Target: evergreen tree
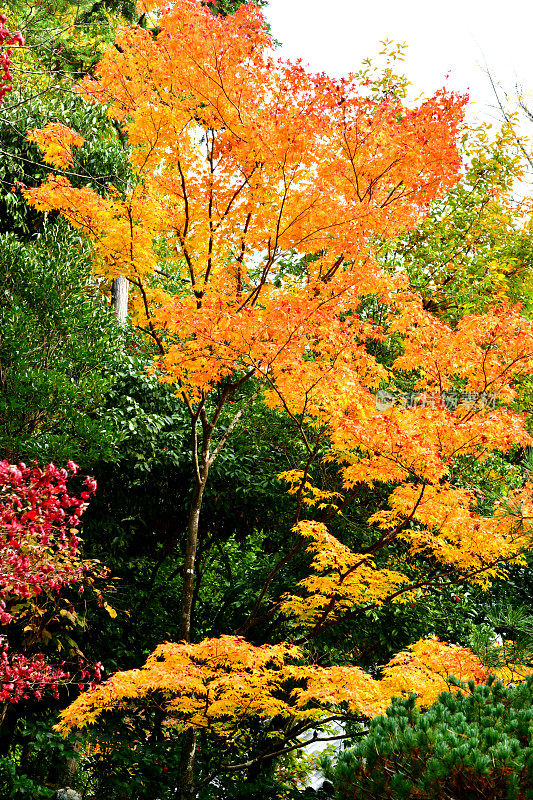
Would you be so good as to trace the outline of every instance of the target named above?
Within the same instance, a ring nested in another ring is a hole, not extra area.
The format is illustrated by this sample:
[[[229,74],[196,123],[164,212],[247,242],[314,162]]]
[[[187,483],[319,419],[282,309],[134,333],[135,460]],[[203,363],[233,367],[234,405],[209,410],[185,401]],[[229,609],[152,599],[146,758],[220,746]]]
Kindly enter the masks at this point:
[[[354,747],[342,753],[335,764],[325,758],[323,763],[327,778],[334,784],[336,800],[447,800],[469,800],[477,797],[486,800],[530,800],[533,796],[533,675],[522,684],[506,686],[492,678],[485,684],[477,686],[469,683],[468,692],[443,692],[429,709],[422,711],[416,707],[414,694],[402,699],[395,698],[385,714],[377,717],[372,721],[367,735]]]

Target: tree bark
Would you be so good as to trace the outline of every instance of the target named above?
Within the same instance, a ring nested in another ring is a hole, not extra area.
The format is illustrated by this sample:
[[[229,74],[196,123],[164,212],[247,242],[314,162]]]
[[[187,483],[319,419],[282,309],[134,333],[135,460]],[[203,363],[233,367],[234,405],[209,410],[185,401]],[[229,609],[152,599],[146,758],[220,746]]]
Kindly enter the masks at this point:
[[[180,639],[189,642],[191,633],[191,621],[194,592],[194,579],[200,515],[204,491],[206,486],[209,469],[209,445],[211,432],[204,429],[204,439],[202,449],[202,461],[199,469],[196,474],[196,480],[188,524],[183,570],[183,584],[180,614]],[[175,800],[194,800],[196,793],[194,782],[194,764],[196,751],[197,731],[189,730],[182,735],[182,750],[179,771],[179,784],[175,796]]]
[[[194,783],[194,765],[196,750],[196,745],[198,733],[192,729],[182,733],[182,751],[180,759],[179,771],[180,775],[179,784],[173,800],[193,800],[196,796],[196,791]]]
[[[186,545],[183,568],[183,584],[180,614],[180,639],[190,642],[191,616],[194,587],[194,577],[199,524],[203,495],[207,480],[208,467],[204,466],[201,477],[201,482],[196,485],[189,517]]]
[[[180,615],[180,639],[189,642],[191,629],[191,616],[194,591],[194,576],[200,514],[203,495],[207,479],[208,468],[207,464],[200,483],[196,485],[189,520],[183,571],[183,585]],[[196,795],[194,783],[194,765],[196,749],[197,731],[189,730],[182,734],[182,750],[179,769],[179,784],[174,800],[193,800]]]
[[[129,284],[127,279],[124,276],[120,275],[112,282],[111,299],[111,303],[119,322],[123,327],[126,323],[128,307]]]
[[[79,754],[81,753],[83,745],[81,733],[78,732],[75,736],[72,745],[75,754],[68,757],[61,757],[55,764],[53,784],[56,790],[64,789],[72,786],[79,762]]]
[[[189,642],[191,634],[191,621],[194,596],[194,578],[200,516],[204,491],[207,484],[209,470],[243,413],[242,409],[236,414],[211,454],[212,437],[226,398],[230,394],[227,387],[211,420],[208,420],[204,404],[192,420],[192,446],[195,484],[188,523],[183,569],[183,585],[180,612],[180,624],[179,631],[180,639]],[[180,777],[174,800],[193,800],[196,795],[194,783],[194,764],[198,732],[191,730],[182,735],[182,752],[180,762]],[[202,436],[200,452],[198,446],[197,423],[200,418],[202,426]],[[250,402],[260,393],[264,381],[252,396]]]

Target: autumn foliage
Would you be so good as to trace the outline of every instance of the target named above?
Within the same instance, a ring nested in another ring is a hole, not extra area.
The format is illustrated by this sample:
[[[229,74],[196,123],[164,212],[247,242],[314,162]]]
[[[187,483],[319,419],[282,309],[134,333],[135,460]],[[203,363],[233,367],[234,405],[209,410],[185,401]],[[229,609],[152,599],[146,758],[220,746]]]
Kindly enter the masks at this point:
[[[76,663],[74,671],[67,671],[64,660],[60,667],[46,663],[43,653],[12,652],[8,637],[10,623],[25,622],[26,639],[31,639],[30,633],[38,634],[42,619],[37,612],[42,598],[52,598],[74,586],[82,593],[86,582],[97,574],[104,575],[105,571],[95,563],[80,558],[78,531],[80,518],[96,488],[96,482],[87,476],[84,481],[84,487],[79,497],[69,492],[66,482],[78,472],[78,466],[70,461],[65,469],[49,464],[44,470],[35,465],[12,464],[0,460],[0,551],[2,556],[0,570],[0,621],[7,635],[0,636],[0,702],[16,703],[31,697],[40,700],[44,689],[50,689],[57,694],[57,686],[77,675],[84,688],[94,681],[94,674]],[[96,671],[98,680],[99,665]]]
[[[453,187],[463,170],[457,145],[465,100],[443,90],[412,108],[392,96],[378,101],[368,96],[355,75],[339,80],[306,71],[301,64],[275,59],[260,10],[248,4],[226,19],[216,18],[197,0],[179,0],[174,3],[140,3],[142,11],[159,12],[157,35],[135,26],[120,30],[116,47],[106,52],[95,78],[86,78],[77,90],[87,102],[103,104],[128,138],[134,179],[127,193],[78,188],[56,171],[42,187],[24,190],[26,198],[39,211],[55,211],[92,238],[98,257],[97,270],[112,278],[123,273],[132,285],[132,320],[155,340],[155,367],[164,379],[174,383],[190,414],[194,489],[184,567],[183,639],[189,639],[198,520],[210,468],[242,412],[215,438],[223,409],[247,381],[294,424],[305,454],[299,467],[282,475],[297,503],[293,536],[308,550],[311,572],[269,610],[282,613],[311,640],[330,626],[384,604],[412,602],[455,581],[487,586],[512,563],[521,564],[531,543],[531,486],[522,486],[488,511],[480,494],[455,481],[462,463],[531,444],[522,415],[509,407],[516,396],[515,381],[533,372],[533,326],[512,306],[464,317],[455,327],[431,315],[404,276],[381,269],[375,253],[379,243],[413,227],[424,218],[429,203]],[[443,687],[451,671],[480,682],[486,675],[473,654],[429,640],[392,659],[379,682],[355,666],[301,666],[305,654],[286,643],[257,649],[238,636],[159,646],[143,668],[119,673],[64,711],[62,730],[94,722],[106,710],[157,701],[175,724],[225,734],[248,716],[314,718],[337,706],[368,717],[382,710],[393,695],[415,689],[425,702]],[[379,484],[387,487],[388,500],[367,516],[365,541],[340,542],[328,529],[325,521],[342,514],[361,488]],[[41,147],[46,162],[60,168],[71,167],[84,140],[74,131],[52,123],[28,135]],[[313,467],[323,449],[339,473],[337,488],[327,491],[313,483]],[[413,406],[378,407],[374,393],[381,387],[425,398]],[[388,365],[374,353],[394,343],[396,355]],[[378,321],[364,309],[369,296],[382,307]],[[460,396],[454,409],[441,402],[445,392]],[[489,392],[498,396],[495,409],[478,400]]]
[[[128,133],[137,183],[125,197],[74,188],[66,177],[54,174],[43,187],[24,192],[38,210],[58,209],[72,224],[92,234],[107,275],[126,274],[134,287],[134,318],[155,337],[161,352],[156,362],[167,380],[176,381],[194,419],[200,417],[210,391],[223,382],[222,405],[243,381],[253,376],[264,384],[266,402],[290,413],[302,425],[323,426],[333,446],[330,458],[343,465],[342,488],[347,490],[382,479],[398,484],[387,509],[369,519],[385,541],[402,540],[411,555],[422,554],[481,582],[499,573],[500,564],[519,554],[530,539],[521,504],[529,493],[518,495],[513,513],[489,521],[473,511],[474,496],[447,483],[450,465],[461,455],[485,458],[490,452],[530,443],[521,416],[504,407],[515,395],[513,381],[533,368],[532,326],[510,307],[464,318],[456,330],[431,316],[403,279],[378,269],[371,248],[376,237],[390,237],[420,221],[428,202],[458,181],[461,164],[455,143],[464,101],[443,92],[411,110],[391,98],[378,104],[364,96],[354,77],[337,81],[270,57],[261,15],[255,7],[245,6],[230,18],[217,19],[196,2],[183,2],[162,13],[158,38],[137,27],[122,30],[118,48],[105,54],[97,80],[86,79],[78,90],[90,102],[104,102]],[[415,374],[414,390],[435,397],[449,390],[499,394],[497,410],[475,403],[450,411],[439,402],[416,408],[376,409],[375,389]],[[51,164],[67,166],[82,138],[55,123],[31,134]],[[403,352],[388,373],[364,345],[396,335],[403,337]],[[381,324],[352,312],[367,295],[377,295],[389,310]],[[380,603],[406,581],[390,569],[375,578]],[[299,268],[291,270],[283,260],[297,255]],[[385,591],[385,574],[394,582]]]
[[[12,81],[13,77],[10,70],[11,58],[14,48],[24,44],[24,40],[20,32],[10,32],[6,26],[7,18],[5,14],[0,14],[0,104],[8,92],[12,91]]]
[[[46,663],[42,653],[30,658],[22,654],[10,654],[7,642],[0,640],[0,702],[16,703],[33,698],[40,701],[44,690],[50,689],[57,695],[58,683],[69,678],[70,674],[61,667],[57,667]]]
[[[165,712],[167,724],[181,730],[189,728],[207,731],[224,738],[233,736],[246,721],[255,717],[318,721],[326,715],[334,713],[339,718],[373,717],[384,712],[393,698],[415,694],[420,707],[429,707],[442,692],[461,685],[468,692],[467,683],[482,684],[489,678],[489,671],[469,649],[448,644],[433,636],[415,643],[406,651],[398,653],[382,669],[382,679],[376,679],[356,666],[331,666],[303,665],[304,655],[302,649],[286,643],[256,647],[237,636],[224,636],[194,644],[160,644],[141,668],[117,673],[89,692],[84,693],[62,713],[58,729],[66,733],[73,729],[93,725],[107,712],[117,709],[136,709],[157,706]],[[507,681],[522,682],[532,670],[512,667],[500,670],[499,677]]]
[[[355,78],[341,81],[307,73],[301,66],[275,60],[264,51],[271,45],[258,8],[245,6],[226,19],[215,18],[197,2],[182,2],[162,14],[157,40],[141,28],[127,28],[119,34],[119,50],[109,51],[99,67],[99,80],[86,80],[78,90],[89,102],[103,102],[127,130],[137,182],[128,195],[102,197],[87,189],[74,189],[67,178],[53,174],[46,185],[25,195],[38,209],[59,209],[71,223],[92,234],[107,275],[126,274],[135,289],[135,318],[156,331],[164,349],[159,364],[193,398],[238,370],[251,370],[282,388],[289,363],[303,370],[307,344],[329,334],[321,346],[328,361],[343,338],[346,361],[361,339],[379,333],[370,323],[364,329],[355,317],[340,323],[339,313],[355,307],[363,293],[391,290],[390,282],[380,278],[367,243],[373,235],[391,236],[417,223],[427,203],[456,182],[461,164],[454,142],[464,101],[442,92],[416,109],[399,109],[394,102],[375,103],[361,95]],[[30,138],[40,144],[49,163],[66,165],[82,139],[53,122]],[[289,252],[319,254],[304,265],[301,277],[280,274],[281,260]],[[370,360],[366,363],[357,347],[368,382],[379,381]],[[159,265],[159,251],[164,241],[165,270]],[[159,274],[171,272],[170,282]]]
[[[79,520],[96,485],[93,479],[85,478],[85,487],[79,498],[68,493],[66,482],[69,476],[77,473],[79,467],[70,461],[65,470],[50,464],[43,470],[36,466],[14,465],[2,460],[0,468],[0,547],[2,554],[0,581],[1,623],[6,624],[12,619],[8,606],[21,599],[33,598],[46,591],[58,591],[63,587],[83,582],[83,576],[95,566],[80,559],[78,553],[79,540],[77,535]]]

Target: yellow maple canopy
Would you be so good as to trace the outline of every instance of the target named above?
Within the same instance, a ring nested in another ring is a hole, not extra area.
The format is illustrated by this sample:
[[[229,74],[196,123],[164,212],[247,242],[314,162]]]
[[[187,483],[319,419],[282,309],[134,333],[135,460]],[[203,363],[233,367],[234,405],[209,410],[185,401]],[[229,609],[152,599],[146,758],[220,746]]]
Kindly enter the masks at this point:
[[[420,706],[427,707],[436,700],[440,692],[456,687],[450,676],[460,682],[463,692],[468,691],[467,682],[482,683],[489,677],[489,671],[470,650],[440,642],[436,636],[414,643],[407,651],[396,654],[383,669],[383,679],[376,680],[357,666],[301,666],[303,654],[300,648],[287,644],[254,646],[237,636],[223,636],[194,644],[160,644],[141,668],[117,673],[91,691],[85,692],[62,712],[57,729],[67,735],[72,729],[94,725],[106,712],[121,710],[126,712],[146,707],[159,708],[165,713],[166,723],[182,731],[187,729],[204,730],[223,738],[235,736],[246,721],[256,717],[309,721],[311,728],[326,716],[339,719],[371,717],[384,712],[393,697],[416,693]],[[495,674],[505,680],[522,681],[532,670],[515,667],[511,664]]]

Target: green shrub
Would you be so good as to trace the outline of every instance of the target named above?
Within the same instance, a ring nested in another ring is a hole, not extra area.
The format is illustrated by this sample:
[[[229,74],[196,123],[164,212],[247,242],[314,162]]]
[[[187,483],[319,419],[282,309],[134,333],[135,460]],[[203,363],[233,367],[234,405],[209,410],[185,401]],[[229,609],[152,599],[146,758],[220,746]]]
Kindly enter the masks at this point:
[[[469,684],[469,693],[446,692],[425,712],[416,707],[414,694],[405,699],[394,699],[387,712],[371,721],[368,733],[354,748],[344,751],[334,765],[325,758],[323,765],[327,777],[335,786],[335,797],[339,800],[473,800],[531,800],[533,796],[533,675],[525,683],[515,686],[505,686],[491,678],[485,685]]]

